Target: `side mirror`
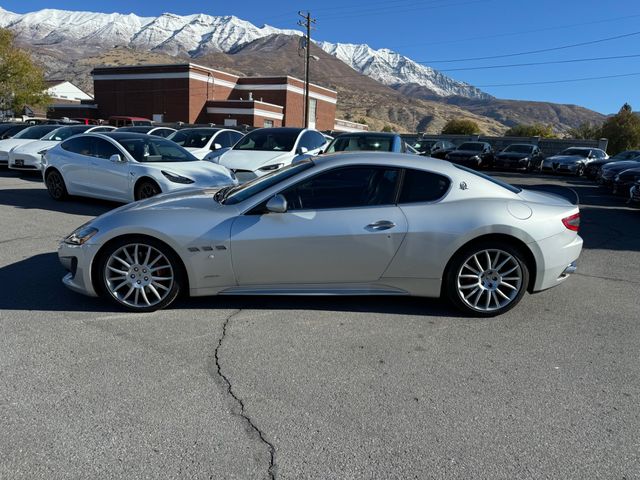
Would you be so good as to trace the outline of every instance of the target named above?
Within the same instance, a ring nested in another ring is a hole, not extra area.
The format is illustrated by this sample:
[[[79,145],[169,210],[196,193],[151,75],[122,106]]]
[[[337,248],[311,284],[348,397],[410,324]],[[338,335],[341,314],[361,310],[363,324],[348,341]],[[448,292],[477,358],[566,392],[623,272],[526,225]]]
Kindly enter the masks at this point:
[[[114,163],[123,163],[124,161],[120,155],[119,154],[115,154],[110,157],[110,161]]]
[[[304,155],[305,154],[309,151],[307,147],[302,146],[297,149],[296,154],[300,155]]]
[[[218,143],[215,143],[213,146],[213,150],[218,150],[222,148],[222,145]]]
[[[266,207],[267,210],[272,213],[285,213],[287,210],[287,201],[283,195],[278,194],[273,197],[267,202]]]

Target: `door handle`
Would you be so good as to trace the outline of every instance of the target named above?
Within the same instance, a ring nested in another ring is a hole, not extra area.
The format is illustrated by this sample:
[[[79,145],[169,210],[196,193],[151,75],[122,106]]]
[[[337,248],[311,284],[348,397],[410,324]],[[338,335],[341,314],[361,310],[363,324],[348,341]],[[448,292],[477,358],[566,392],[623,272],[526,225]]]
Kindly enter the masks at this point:
[[[387,230],[395,227],[396,225],[394,222],[386,220],[381,220],[367,225],[368,230],[369,229],[378,231]]]

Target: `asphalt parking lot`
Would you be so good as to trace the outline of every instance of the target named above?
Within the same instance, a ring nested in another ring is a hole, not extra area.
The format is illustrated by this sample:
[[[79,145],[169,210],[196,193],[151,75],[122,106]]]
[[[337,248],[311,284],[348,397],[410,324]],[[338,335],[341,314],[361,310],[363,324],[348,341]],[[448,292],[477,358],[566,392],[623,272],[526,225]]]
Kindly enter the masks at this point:
[[[117,205],[78,198],[61,204],[51,201],[39,178],[0,171],[0,478],[15,478],[390,479],[429,478],[640,479],[640,212],[585,180],[513,174],[498,175],[515,183],[544,184],[566,195],[578,195],[582,209],[585,246],[577,274],[556,289],[526,297],[518,307],[502,317],[484,320],[463,318],[441,301],[406,298],[207,298],[182,301],[173,309],[150,314],[126,314],[102,301],[77,295],[63,288],[56,252],[58,240],[86,221]]]

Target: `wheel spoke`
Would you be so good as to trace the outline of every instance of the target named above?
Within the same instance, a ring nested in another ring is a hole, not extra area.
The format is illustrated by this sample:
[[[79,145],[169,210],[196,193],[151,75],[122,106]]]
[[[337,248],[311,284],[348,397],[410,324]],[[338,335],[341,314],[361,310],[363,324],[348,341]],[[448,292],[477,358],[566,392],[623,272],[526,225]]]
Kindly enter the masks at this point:
[[[170,268],[170,265],[163,265],[158,267],[152,268],[149,269],[150,272],[153,273],[160,270]]]
[[[518,289],[514,286],[508,283],[503,281],[501,284],[501,286],[504,286],[512,290],[517,291]]]
[[[506,300],[511,300],[509,299],[511,298],[506,295],[498,288],[499,289],[496,289],[497,294],[504,298]]]
[[[160,288],[166,291],[170,290],[169,289],[169,287],[167,287],[161,284],[156,282],[152,282],[151,286],[152,285],[157,288]]]
[[[511,257],[507,255],[507,258],[503,261],[497,266],[495,268],[496,271],[500,272],[500,271],[504,266],[506,264],[511,260]]]
[[[111,266],[107,266],[109,267],[107,268],[113,272],[126,276],[128,272],[121,270],[115,268]]]
[[[459,278],[475,279],[476,280],[478,279],[478,275],[472,275],[462,274],[464,275],[459,275]]]
[[[477,276],[481,275],[481,272],[477,270],[471,266],[467,263],[462,267],[465,268],[466,268],[471,271]]]
[[[113,259],[118,261],[123,264],[126,268],[130,268],[131,266],[131,265],[121,258],[117,256],[114,256]]]
[[[138,305],[137,304],[139,303],[139,299],[140,291],[142,289],[136,288],[135,291],[134,300],[134,304]]]
[[[478,288],[478,284],[476,283],[474,284],[465,285],[461,285],[458,287],[462,290],[466,290],[474,288]]]
[[[486,258],[488,265],[486,270],[491,270],[492,266],[492,263],[490,254],[488,250],[486,251],[485,252]]]
[[[145,259],[143,263],[144,265],[148,265],[148,263],[150,259],[152,249],[149,245],[147,248],[147,253],[145,257]]]
[[[480,291],[480,287],[476,287],[476,289],[474,290],[466,296],[465,295],[465,300],[467,300],[472,296],[478,292],[479,289]]]
[[[157,298],[159,302],[162,298],[161,296],[153,284],[149,284],[148,287],[153,294],[157,297]]]
[[[491,294],[493,301],[495,302],[496,308],[498,308],[500,307],[500,303],[496,295],[495,291],[492,291]]]
[[[486,290],[486,295],[485,310],[488,310],[490,306],[491,298],[492,300],[491,292],[488,290]]]
[[[473,258],[479,270],[480,271],[482,272],[484,270],[477,257],[477,255],[474,255]]]
[[[141,294],[143,298],[148,307],[149,306],[151,305],[150,301],[149,301],[145,291],[145,288],[141,288],[143,289],[140,289]]]
[[[132,294],[135,289],[135,287],[134,286],[130,286],[130,288],[126,295],[123,298],[123,300],[125,300]]]
[[[516,266],[515,266],[506,272],[500,274],[504,277],[515,271],[520,267],[516,264]]]
[[[473,303],[474,307],[477,307],[479,301],[483,293],[483,291],[484,290],[480,289],[475,298]]]
[[[147,265],[149,268],[156,264],[159,260],[163,258],[163,255],[161,254],[159,254],[151,263]]]
[[[131,256],[130,255],[127,249],[129,247],[123,247],[123,251],[127,260],[130,264],[134,264],[135,263]]]
[[[139,259],[139,246],[137,243],[134,247],[134,256],[133,256],[135,263],[140,264]]]

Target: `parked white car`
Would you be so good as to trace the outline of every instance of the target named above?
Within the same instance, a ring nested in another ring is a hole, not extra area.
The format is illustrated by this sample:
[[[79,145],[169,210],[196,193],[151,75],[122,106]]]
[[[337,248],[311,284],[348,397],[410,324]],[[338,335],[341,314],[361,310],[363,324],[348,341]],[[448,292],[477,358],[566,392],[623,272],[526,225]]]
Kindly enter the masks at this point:
[[[148,198],[163,193],[184,189],[205,189],[237,184],[235,177],[224,167],[208,162],[200,161],[183,148],[166,139],[145,134],[112,132],[108,133],[89,133],[73,137],[50,149],[44,156],[43,179],[52,198],[60,201],[69,195],[76,195],[125,202]]]
[[[52,131],[39,140],[32,141],[28,143],[14,147],[9,152],[9,160],[8,167],[13,170],[38,171],[42,170],[42,156],[51,148],[70,137],[87,132],[108,132],[116,129],[110,126],[75,125],[60,127]]]
[[[185,148],[196,157],[203,160],[207,154],[223,149],[227,149],[231,147],[239,141],[243,137],[242,133],[235,130],[227,129],[203,127],[198,127],[194,128],[187,128],[179,130],[166,138]]]
[[[251,180],[293,163],[319,154],[328,144],[327,140],[324,135],[315,130],[296,128],[262,128],[250,132],[231,149],[219,157],[217,162],[233,171],[241,183]]]
[[[22,130],[13,137],[5,140],[0,140],[0,165],[8,165],[9,157],[9,151],[15,147],[27,144],[40,139],[48,134],[52,131],[60,127],[60,125],[35,125]]]

